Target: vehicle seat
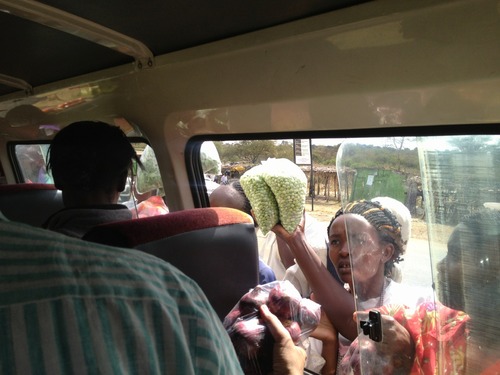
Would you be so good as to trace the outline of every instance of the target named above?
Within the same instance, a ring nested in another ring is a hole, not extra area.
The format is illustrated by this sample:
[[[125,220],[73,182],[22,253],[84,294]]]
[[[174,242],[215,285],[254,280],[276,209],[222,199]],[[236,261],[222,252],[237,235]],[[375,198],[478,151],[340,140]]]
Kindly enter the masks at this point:
[[[174,265],[199,284],[221,320],[226,316],[243,295],[258,284],[258,248],[253,221],[250,216],[238,210],[224,207],[195,208],[152,217],[148,217],[98,225],[90,230],[82,239],[114,246],[135,248],[156,256]]]
[[[54,213],[63,208],[62,193],[51,184],[27,183],[14,184],[0,185],[0,211],[10,220],[20,222],[39,227],[44,223],[46,219]]]

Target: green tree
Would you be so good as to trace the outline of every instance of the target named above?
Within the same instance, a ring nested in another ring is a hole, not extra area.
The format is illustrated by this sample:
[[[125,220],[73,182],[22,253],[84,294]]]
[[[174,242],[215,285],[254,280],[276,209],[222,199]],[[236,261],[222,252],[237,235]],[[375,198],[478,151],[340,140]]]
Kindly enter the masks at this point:
[[[280,158],[285,158],[289,160],[293,161],[293,146],[291,142],[287,141],[282,141],[277,143],[276,145],[275,152],[275,156],[273,157]]]
[[[246,141],[232,142],[215,142],[218,151],[223,164],[232,162],[252,164],[255,165],[270,157],[276,157],[276,146],[273,140],[244,140]]]
[[[484,149],[489,147],[488,143],[492,138],[491,136],[483,135],[477,135],[473,136],[468,136],[458,137],[451,140],[450,143],[461,151],[468,152],[480,151]]]
[[[329,146],[323,145],[312,145],[312,152],[313,164],[317,166],[336,166],[336,158],[338,150],[340,145]]]

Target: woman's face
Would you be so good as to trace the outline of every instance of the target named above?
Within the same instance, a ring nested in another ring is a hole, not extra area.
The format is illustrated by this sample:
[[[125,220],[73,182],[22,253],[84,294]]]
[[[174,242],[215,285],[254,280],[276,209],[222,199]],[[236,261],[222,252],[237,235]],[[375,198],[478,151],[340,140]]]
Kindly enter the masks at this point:
[[[355,214],[343,214],[333,221],[329,233],[329,256],[343,282],[348,283],[352,290],[353,284],[353,277],[357,284],[366,287],[375,276],[379,276],[384,274],[384,265],[387,260],[387,254],[383,254],[384,251],[376,229],[362,216]]]

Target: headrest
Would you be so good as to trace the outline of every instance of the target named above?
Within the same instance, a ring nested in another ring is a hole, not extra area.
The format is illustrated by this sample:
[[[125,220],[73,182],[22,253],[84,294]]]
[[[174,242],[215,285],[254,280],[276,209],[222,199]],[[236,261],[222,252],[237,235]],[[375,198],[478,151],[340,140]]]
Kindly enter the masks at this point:
[[[57,190],[53,184],[33,183],[21,183],[19,184],[10,184],[0,185],[0,194],[7,193],[14,193],[27,191],[44,190]]]
[[[85,240],[113,246],[132,248],[142,244],[168,237],[178,234],[200,229],[235,224],[249,224],[253,225],[253,219],[247,214],[241,211],[235,209],[224,207],[214,207],[210,208],[197,208],[171,212],[167,214],[98,225],[88,231],[82,239]]]
[[[53,214],[64,207],[62,197],[62,193],[51,184],[27,183],[15,184],[0,185],[0,211],[10,220],[24,223],[35,226],[41,226],[46,219]]]

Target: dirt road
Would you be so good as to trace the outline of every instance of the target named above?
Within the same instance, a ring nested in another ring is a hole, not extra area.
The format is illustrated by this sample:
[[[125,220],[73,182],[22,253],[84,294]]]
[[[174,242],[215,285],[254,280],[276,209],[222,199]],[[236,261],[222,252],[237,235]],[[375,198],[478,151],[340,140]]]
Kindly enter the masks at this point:
[[[333,216],[341,206],[340,202],[334,201],[327,202],[323,199],[315,199],[312,203],[309,199],[306,204],[306,212],[317,219],[319,221],[329,223]],[[423,220],[412,218],[411,238],[414,238],[422,240],[428,240],[428,230],[426,222]],[[439,230],[441,234],[442,242],[446,243],[447,239],[453,228],[451,227],[440,225],[435,225],[436,230]]]

